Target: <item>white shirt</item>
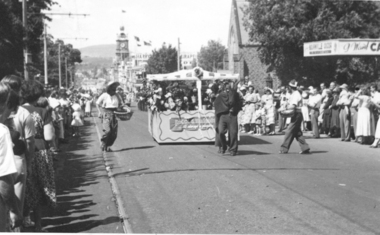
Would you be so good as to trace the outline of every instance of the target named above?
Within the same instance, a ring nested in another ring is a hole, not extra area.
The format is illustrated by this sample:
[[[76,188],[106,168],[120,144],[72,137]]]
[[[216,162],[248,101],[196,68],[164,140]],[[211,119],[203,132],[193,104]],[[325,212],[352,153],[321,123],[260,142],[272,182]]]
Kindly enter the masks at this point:
[[[103,93],[98,99],[96,103],[98,105],[105,108],[118,108],[119,106],[119,100],[117,96],[115,95],[111,96],[107,93]]]
[[[288,100],[288,104],[291,105],[295,105],[297,107],[301,107],[302,105],[302,99],[301,94],[297,91],[293,91],[293,92],[290,96]]]
[[[314,94],[316,95],[311,95],[309,98],[309,105],[312,107],[319,109],[321,105],[322,97],[320,94]]]
[[[15,173],[17,172],[15,163],[13,150],[11,137],[8,129],[5,125],[1,124],[0,125],[0,177]]]

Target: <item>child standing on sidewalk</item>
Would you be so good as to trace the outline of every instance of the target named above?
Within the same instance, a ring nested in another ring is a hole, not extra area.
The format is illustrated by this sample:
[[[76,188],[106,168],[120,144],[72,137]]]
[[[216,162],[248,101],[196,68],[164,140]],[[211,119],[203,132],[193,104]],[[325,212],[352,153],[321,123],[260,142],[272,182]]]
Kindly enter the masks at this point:
[[[74,112],[73,113],[73,117],[72,115],[73,121],[72,119],[71,125],[73,129],[73,136],[80,136],[79,129],[80,126],[83,126],[83,122],[82,117],[83,119],[82,112],[80,105],[76,104],[74,104],[72,108],[73,108]]]
[[[87,97],[85,103],[85,117],[91,117],[91,111],[93,99],[92,97]]]

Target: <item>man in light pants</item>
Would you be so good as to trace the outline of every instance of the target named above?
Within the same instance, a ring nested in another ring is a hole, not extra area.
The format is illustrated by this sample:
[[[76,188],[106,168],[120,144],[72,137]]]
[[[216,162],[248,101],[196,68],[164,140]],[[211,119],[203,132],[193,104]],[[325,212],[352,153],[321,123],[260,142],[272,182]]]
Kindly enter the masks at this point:
[[[310,116],[312,127],[313,137],[316,138],[320,138],[319,127],[318,122],[319,112],[321,104],[322,97],[314,87],[310,86],[309,89],[311,95],[309,99],[309,103],[308,106],[310,110]]]

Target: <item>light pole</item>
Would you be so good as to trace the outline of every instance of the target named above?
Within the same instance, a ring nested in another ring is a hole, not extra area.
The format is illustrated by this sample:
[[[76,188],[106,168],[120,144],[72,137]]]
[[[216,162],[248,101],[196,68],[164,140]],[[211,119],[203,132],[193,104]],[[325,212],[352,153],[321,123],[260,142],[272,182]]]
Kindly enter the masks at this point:
[[[23,42],[24,42],[24,47],[23,51],[24,57],[24,76],[25,80],[29,80],[29,75],[27,69],[28,58],[28,54],[27,39],[28,39],[27,32],[27,0],[19,0],[22,1],[22,13],[23,23],[23,27],[25,31],[25,34]]]
[[[61,52],[60,54],[61,50],[61,45],[59,42],[58,47],[58,56],[59,72],[59,89],[60,89],[62,85],[61,82],[62,84],[61,79]]]

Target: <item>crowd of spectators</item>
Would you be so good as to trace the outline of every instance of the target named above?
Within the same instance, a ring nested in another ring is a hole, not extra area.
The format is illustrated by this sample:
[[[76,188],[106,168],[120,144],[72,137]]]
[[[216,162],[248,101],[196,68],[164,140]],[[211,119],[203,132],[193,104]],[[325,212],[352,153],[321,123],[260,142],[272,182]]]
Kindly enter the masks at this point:
[[[0,232],[18,231],[26,227],[34,227],[35,232],[43,232],[41,221],[41,209],[46,206],[54,208],[56,204],[56,197],[55,174],[53,164],[62,144],[68,143],[69,139],[80,135],[80,126],[83,126],[83,121],[85,114],[90,117],[92,104],[96,94],[82,89],[54,89],[45,87],[34,79],[26,81],[16,75],[10,75],[3,78],[0,83],[0,217]]]

